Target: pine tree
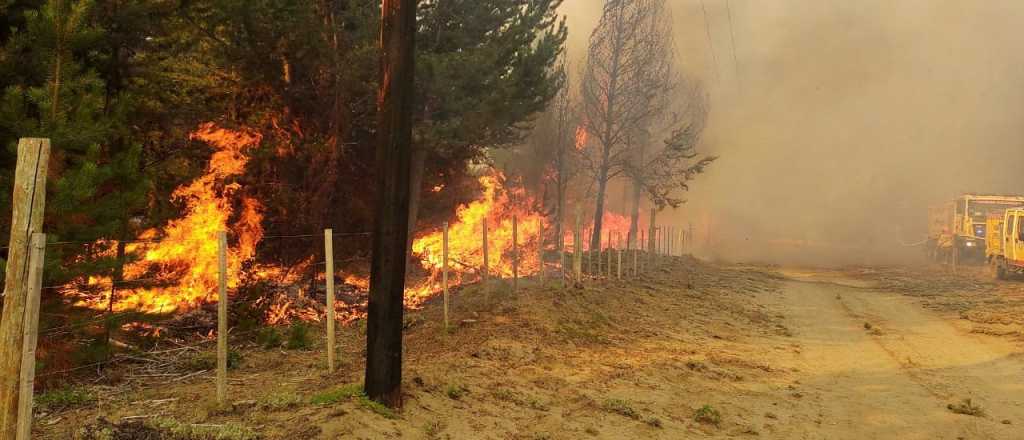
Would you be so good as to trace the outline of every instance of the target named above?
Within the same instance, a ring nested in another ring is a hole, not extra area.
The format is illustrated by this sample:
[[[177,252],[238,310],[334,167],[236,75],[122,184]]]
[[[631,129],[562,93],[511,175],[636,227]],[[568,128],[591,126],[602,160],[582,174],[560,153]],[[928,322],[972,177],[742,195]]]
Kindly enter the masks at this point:
[[[14,155],[18,137],[50,137],[54,149],[50,166],[51,182],[48,199],[46,229],[51,238],[64,241],[92,241],[98,239],[123,239],[129,227],[129,215],[145,206],[151,183],[142,172],[142,144],[130,142],[129,125],[132,98],[122,95],[109,96],[105,82],[94,67],[106,32],[91,20],[94,4],[91,0],[47,0],[39,9],[24,11],[24,27],[11,36],[4,48],[6,54],[17,54],[21,66],[17,81],[7,87],[0,99],[0,133],[8,155]],[[48,254],[67,258],[82,256],[90,262],[62,272],[48,271],[50,278],[57,272],[67,276],[79,273],[110,273],[116,264],[109,258],[94,258],[101,249],[89,246],[66,246],[56,248]]]

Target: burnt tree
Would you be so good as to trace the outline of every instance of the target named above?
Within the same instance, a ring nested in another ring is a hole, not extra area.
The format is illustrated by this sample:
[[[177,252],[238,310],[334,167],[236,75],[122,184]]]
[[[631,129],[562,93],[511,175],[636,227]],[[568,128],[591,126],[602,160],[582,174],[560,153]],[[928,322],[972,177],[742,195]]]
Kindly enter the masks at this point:
[[[415,66],[416,0],[383,0],[380,39],[380,88],[378,98],[378,147],[377,154],[378,194],[372,256],[367,325],[367,356],[365,376],[365,391],[369,398],[393,407],[401,407],[403,302],[404,298],[410,193],[410,178]]]
[[[636,133],[645,131],[652,120],[663,113],[667,104],[666,96],[671,89],[672,57],[672,43],[671,20],[664,0],[611,0],[606,3],[601,20],[591,37],[582,90],[586,129],[597,142],[586,163],[596,182],[596,201],[591,246],[597,248],[601,241],[603,215],[606,203],[608,183],[623,173],[636,143],[630,141]]]
[[[639,214],[639,198],[644,193],[656,210],[679,207],[686,201],[681,195],[689,190],[689,182],[704,171],[717,157],[700,155],[697,150],[705,128],[709,112],[708,98],[699,84],[691,81],[677,85],[673,100],[673,116],[665,121],[670,132],[660,146],[650,144],[644,137],[624,167],[624,174],[630,179],[635,198],[631,207],[631,244],[637,231]]]

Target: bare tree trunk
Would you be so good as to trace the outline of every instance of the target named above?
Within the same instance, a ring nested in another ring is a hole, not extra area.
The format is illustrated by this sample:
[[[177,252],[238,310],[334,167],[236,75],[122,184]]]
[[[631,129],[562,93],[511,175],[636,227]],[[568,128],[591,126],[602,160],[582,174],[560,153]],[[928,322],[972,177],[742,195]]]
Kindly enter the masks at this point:
[[[555,220],[556,247],[560,256],[564,249],[564,232],[566,196],[566,185],[563,177],[561,177],[564,171],[563,166],[560,161],[559,170],[559,175],[557,183],[556,219]],[[578,243],[573,244],[578,246]]]
[[[608,177],[608,171],[607,167],[602,167],[598,181],[598,189],[591,241],[591,245],[592,249],[600,249],[602,226],[603,228],[603,215],[605,208]]]
[[[656,237],[656,209],[651,207],[651,211],[649,223],[649,227],[647,239],[647,247],[649,251],[653,251],[655,249]]]
[[[403,306],[409,217],[412,144],[412,122],[415,64],[416,0],[383,0],[381,27],[380,90],[378,98],[378,140],[377,163],[379,176],[376,224],[374,234],[367,325],[367,348],[365,378],[365,391],[369,398],[393,407],[401,407]]]
[[[419,208],[422,192],[422,182],[425,171],[426,149],[423,145],[413,147],[411,162],[410,195],[408,229],[406,252],[411,260],[411,250],[418,221],[418,216]]]
[[[631,219],[629,232],[628,233],[628,245],[631,249],[636,247],[639,228],[639,219],[640,205],[642,194],[642,185],[634,179],[631,180],[633,193],[632,206],[631,204],[630,215]]]

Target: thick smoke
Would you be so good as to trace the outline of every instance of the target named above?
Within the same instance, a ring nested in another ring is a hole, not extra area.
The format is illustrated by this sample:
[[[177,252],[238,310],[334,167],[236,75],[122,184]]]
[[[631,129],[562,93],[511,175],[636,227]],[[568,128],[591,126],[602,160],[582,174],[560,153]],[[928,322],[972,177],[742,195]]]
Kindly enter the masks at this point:
[[[924,238],[927,207],[965,193],[1024,193],[1024,148],[1020,145],[1024,127],[1024,47],[1024,2],[1005,0],[979,2],[928,0],[735,0],[671,1],[677,26],[680,70],[703,81],[711,95],[712,114],[702,150],[722,156],[709,173],[695,181],[688,206],[662,216],[682,227],[692,224],[703,254],[722,258],[808,264],[879,264],[909,261],[923,252],[912,245]],[[567,0],[564,8],[570,16],[572,56],[581,63],[589,34],[600,14],[601,0]]]

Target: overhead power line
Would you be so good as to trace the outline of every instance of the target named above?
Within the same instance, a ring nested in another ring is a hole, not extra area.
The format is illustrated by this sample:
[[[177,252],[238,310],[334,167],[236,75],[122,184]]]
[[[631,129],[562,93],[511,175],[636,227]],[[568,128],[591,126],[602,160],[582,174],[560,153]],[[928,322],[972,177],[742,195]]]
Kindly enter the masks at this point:
[[[736,50],[735,33],[731,8],[731,0],[726,0],[726,5],[727,9],[730,32],[732,55],[734,62],[734,70],[738,87],[742,90],[742,83],[740,73],[740,66],[739,64]]]
[[[705,27],[707,40],[710,51],[712,57],[713,65],[713,70],[715,75],[716,81],[719,77],[717,57],[712,38],[710,29],[710,25],[706,8],[704,0],[701,0],[701,5],[703,13]]]

